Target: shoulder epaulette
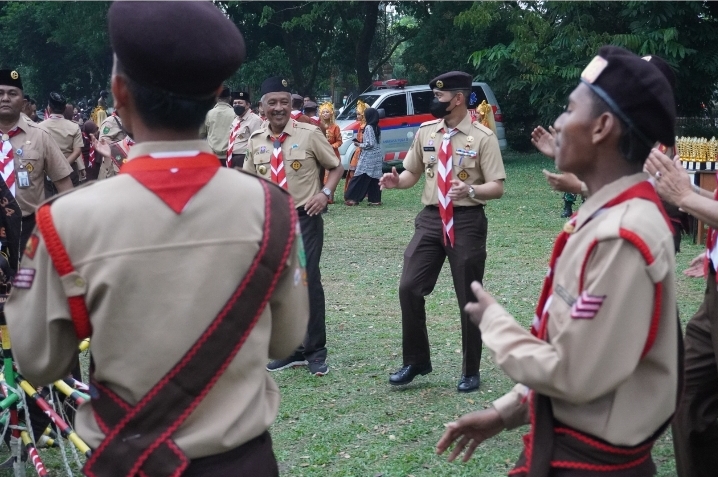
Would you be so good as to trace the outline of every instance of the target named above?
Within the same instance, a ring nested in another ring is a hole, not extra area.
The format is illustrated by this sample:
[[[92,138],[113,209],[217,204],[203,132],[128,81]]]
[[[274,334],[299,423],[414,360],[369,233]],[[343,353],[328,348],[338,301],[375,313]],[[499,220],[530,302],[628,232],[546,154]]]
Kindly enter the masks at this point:
[[[434,124],[436,124],[442,120],[440,119],[436,119],[434,120],[423,122],[420,126],[420,128],[426,126]]]
[[[493,135],[494,133],[491,129],[483,125],[479,122],[475,120],[472,124],[472,126],[483,132],[488,135]]]

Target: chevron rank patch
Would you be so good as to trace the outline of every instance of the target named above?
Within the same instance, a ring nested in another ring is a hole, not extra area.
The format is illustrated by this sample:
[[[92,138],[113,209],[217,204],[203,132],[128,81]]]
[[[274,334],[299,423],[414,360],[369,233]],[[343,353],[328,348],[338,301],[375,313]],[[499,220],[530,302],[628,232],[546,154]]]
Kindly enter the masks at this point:
[[[584,291],[575,302],[571,308],[571,319],[593,319],[599,311],[606,296],[601,296],[591,295]]]
[[[13,287],[21,289],[30,289],[34,281],[36,270],[29,268],[20,268],[16,274],[13,283]]]

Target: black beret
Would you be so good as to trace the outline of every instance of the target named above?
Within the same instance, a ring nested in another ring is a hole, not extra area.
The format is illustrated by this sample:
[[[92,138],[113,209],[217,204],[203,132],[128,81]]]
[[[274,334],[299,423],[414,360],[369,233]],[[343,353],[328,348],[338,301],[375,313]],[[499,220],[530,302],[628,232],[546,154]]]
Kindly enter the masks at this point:
[[[65,98],[62,94],[55,92],[51,92],[48,101],[51,106],[56,109],[65,107],[67,103]]]
[[[657,141],[668,146],[673,146],[675,142],[676,107],[673,91],[666,76],[655,65],[624,49],[613,46],[603,46],[581,75],[581,81],[609,105],[612,111],[630,127],[646,145],[653,146]]]
[[[278,92],[290,92],[287,80],[277,76],[266,79],[261,85],[260,90],[262,95],[269,93]]]
[[[675,73],[670,65],[666,61],[659,57],[654,55],[644,56],[643,59],[656,66],[664,75],[668,81],[675,95],[675,92],[677,80]]]
[[[469,74],[459,71],[451,71],[438,76],[429,83],[430,89],[438,89],[444,91],[449,91],[462,89],[464,90],[471,89],[472,83],[472,78]]]
[[[108,30],[113,50],[127,75],[142,85],[183,96],[202,98],[213,95],[223,82],[239,68],[246,55],[244,39],[237,28],[211,1],[184,1],[178,2],[156,1],[115,1],[108,11]]]
[[[0,85],[11,86],[16,87],[22,90],[23,88],[21,79],[19,73],[15,70],[6,69],[2,69],[0,72]]]

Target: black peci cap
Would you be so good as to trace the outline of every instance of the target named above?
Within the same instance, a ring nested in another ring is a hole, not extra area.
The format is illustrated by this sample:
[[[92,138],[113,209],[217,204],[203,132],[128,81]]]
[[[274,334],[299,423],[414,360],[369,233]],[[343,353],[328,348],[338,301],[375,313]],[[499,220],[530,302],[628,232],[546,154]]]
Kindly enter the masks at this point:
[[[22,90],[23,88],[21,79],[19,74],[16,70],[4,69],[0,69],[0,85],[11,86],[16,87]]]
[[[451,71],[438,76],[429,83],[430,89],[438,89],[443,91],[462,90],[471,89],[472,83],[472,78],[469,74],[459,71]]]
[[[236,92],[236,95],[234,99],[243,100],[248,102],[250,101],[250,97],[249,92],[241,91],[243,92]]]
[[[603,46],[581,74],[581,81],[603,100],[617,116],[621,118],[641,139],[646,145],[653,146],[656,141],[668,146],[673,146],[675,142],[675,133],[676,111],[673,89],[665,75],[653,62],[646,61],[640,57],[622,48],[611,46]]]
[[[212,96],[225,80],[237,70],[245,58],[246,53],[244,40],[237,27],[210,1],[141,1],[115,1],[108,11],[108,29],[113,51],[122,65],[124,72],[133,80],[144,86],[162,90],[175,95],[197,98]]]
[[[290,92],[287,80],[277,76],[266,79],[261,85],[260,90],[262,95],[275,92]]]
[[[51,92],[48,101],[51,107],[55,109],[65,108],[67,103],[65,98],[62,94],[55,92]]]

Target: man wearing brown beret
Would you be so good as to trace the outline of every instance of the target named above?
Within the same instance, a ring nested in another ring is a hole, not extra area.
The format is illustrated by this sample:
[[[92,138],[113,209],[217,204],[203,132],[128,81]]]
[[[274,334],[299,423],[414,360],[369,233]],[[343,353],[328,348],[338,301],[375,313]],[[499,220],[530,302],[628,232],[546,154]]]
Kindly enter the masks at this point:
[[[82,471],[88,476],[209,477],[228,475],[277,476],[278,470],[268,430],[277,413],[280,393],[264,367],[268,359],[288,356],[304,337],[308,314],[307,286],[294,278],[304,273],[298,257],[297,218],[289,194],[271,183],[220,166],[217,157],[199,137],[199,129],[226,79],[236,71],[245,57],[244,39],[234,24],[210,2],[114,2],[108,13],[110,39],[115,55],[111,90],[126,131],[136,142],[117,176],[62,196],[38,209],[38,228],[32,238],[33,248],[22,261],[23,280],[17,283],[5,308],[17,364],[27,379],[39,386],[63,377],[77,354],[78,339],[92,337],[92,401],[79,408],[75,422],[78,433],[93,450]]]
[[[554,122],[556,165],[559,170],[572,173],[586,184],[590,195],[556,240],[530,332],[524,329],[477,281],[472,285],[477,301],[466,306],[495,362],[518,384],[512,391],[495,401],[489,409],[470,413],[447,425],[447,430],[436,446],[440,454],[456,441],[450,460],[463,453],[466,461],[482,441],[504,430],[531,423],[523,452],[511,474],[518,476],[617,476],[650,477],[657,472],[651,456],[652,445],[668,425],[676,408],[681,371],[679,358],[680,328],[677,317],[672,228],[648,175],[641,170],[654,143],[674,145],[675,103],[671,86],[658,68],[630,52],[613,46],[602,48],[581,74],[581,82],[570,95],[565,112]]]

